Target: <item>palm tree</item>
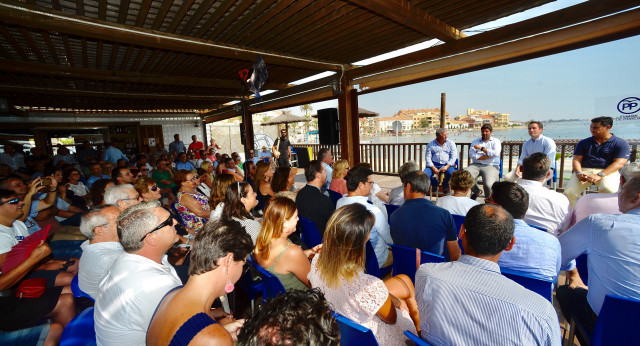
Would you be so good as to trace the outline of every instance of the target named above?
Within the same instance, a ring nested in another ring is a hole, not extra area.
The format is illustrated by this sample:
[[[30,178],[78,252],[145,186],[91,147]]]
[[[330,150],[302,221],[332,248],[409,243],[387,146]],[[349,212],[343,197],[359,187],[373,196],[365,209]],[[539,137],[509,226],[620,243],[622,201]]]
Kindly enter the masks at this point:
[[[312,106],[308,104],[303,104],[305,105],[300,106],[300,111],[304,113],[304,117],[306,118],[310,118],[310,115],[309,115],[313,110]],[[305,122],[305,135],[306,137],[306,133],[309,132],[309,122]]]

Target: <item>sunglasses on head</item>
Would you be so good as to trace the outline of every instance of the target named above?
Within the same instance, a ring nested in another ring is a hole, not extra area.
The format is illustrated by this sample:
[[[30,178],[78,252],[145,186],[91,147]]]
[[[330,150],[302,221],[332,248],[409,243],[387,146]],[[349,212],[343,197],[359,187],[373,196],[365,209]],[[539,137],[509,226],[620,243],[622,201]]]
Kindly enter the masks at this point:
[[[5,204],[9,204],[14,205],[19,203],[20,201],[20,199],[16,197],[16,198],[11,199],[7,201],[0,202],[0,206]]]

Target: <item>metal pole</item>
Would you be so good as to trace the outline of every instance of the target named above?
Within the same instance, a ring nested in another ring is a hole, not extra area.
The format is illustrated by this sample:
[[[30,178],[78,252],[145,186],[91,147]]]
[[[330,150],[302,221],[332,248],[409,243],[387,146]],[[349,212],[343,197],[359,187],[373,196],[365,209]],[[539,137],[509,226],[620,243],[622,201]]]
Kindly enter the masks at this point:
[[[446,128],[445,116],[446,112],[446,93],[441,93],[441,104],[440,111],[441,109],[440,116],[440,128]]]

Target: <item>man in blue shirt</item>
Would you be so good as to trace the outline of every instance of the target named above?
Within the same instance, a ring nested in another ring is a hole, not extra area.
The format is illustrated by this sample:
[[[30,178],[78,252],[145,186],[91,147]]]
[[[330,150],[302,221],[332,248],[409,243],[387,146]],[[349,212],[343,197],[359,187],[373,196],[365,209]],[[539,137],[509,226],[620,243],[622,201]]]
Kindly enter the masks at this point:
[[[331,183],[333,170],[332,166],[334,162],[334,158],[332,154],[330,149],[326,148],[321,148],[318,153],[318,158],[321,162],[326,171],[327,178],[325,183],[322,188],[323,191],[328,189]]]
[[[558,238],[562,247],[562,263],[565,264],[583,254],[588,254],[588,289],[584,287],[571,288],[566,285],[557,288],[557,298],[564,316],[569,320],[572,315],[591,333],[595,324],[596,319],[601,310],[604,298],[607,294],[636,299],[640,298],[640,175],[636,175],[622,185],[617,204],[622,215],[594,214],[581,220]]]
[[[514,235],[516,242],[510,251],[504,251],[498,262],[499,267],[526,273],[542,279],[555,281],[560,270],[561,252],[560,244],[557,238],[551,234],[529,226],[525,223],[524,218],[529,205],[529,196],[526,190],[516,183],[503,181],[494,183],[491,196],[486,202],[500,205],[512,215],[515,225]]]
[[[126,163],[130,161],[129,160],[120,150],[117,146],[119,142],[118,141],[117,139],[113,139],[110,144],[106,149],[104,149],[102,160],[105,161],[112,162],[110,163],[117,164],[118,159],[124,159]]]
[[[541,152],[548,156],[552,164],[552,170],[553,168],[553,164],[556,160],[556,144],[552,139],[547,137],[542,134],[543,130],[543,126],[542,122],[536,121],[531,121],[528,125],[528,132],[531,138],[523,143],[519,159],[516,167],[514,171],[512,171],[505,175],[503,180],[515,182],[522,177],[522,167],[523,159],[537,152]]]
[[[391,235],[394,244],[421,249],[421,250],[448,257],[452,260],[457,260],[460,256],[460,252],[455,224],[450,212],[431,203],[425,196],[429,189],[429,180],[427,175],[420,171],[413,171],[404,176],[404,191],[405,203],[390,216],[390,223]]]
[[[447,130],[440,128],[436,130],[436,139],[435,139],[427,145],[425,155],[426,167],[424,171],[427,175],[431,176],[431,185],[433,190],[437,191],[439,183],[439,179],[440,173],[444,175],[442,180],[443,192],[446,194],[449,188],[449,181],[453,172],[457,154],[456,144],[452,141],[447,139]]]
[[[485,196],[490,196],[493,183],[498,180],[499,176],[500,157],[501,149],[501,144],[500,140],[491,136],[493,129],[490,124],[484,124],[481,128],[481,138],[472,141],[469,152],[472,162],[466,169],[475,179],[480,175],[483,181],[483,187]],[[472,189],[472,199],[474,199],[482,193],[476,183]]]
[[[195,168],[191,162],[187,161],[187,158],[186,153],[182,152],[178,155],[178,160],[176,163],[176,171],[181,170],[189,170],[187,171],[195,170]]]
[[[179,134],[175,134],[174,137],[174,141],[169,144],[169,153],[171,154],[175,153],[176,155],[180,153],[186,153],[186,148],[184,144],[180,139]]]
[[[628,161],[630,154],[629,143],[609,132],[614,122],[611,117],[599,117],[591,120],[590,131],[593,136],[582,140],[576,145],[573,158],[573,173],[570,180],[567,184],[564,192],[573,207],[580,194],[592,184],[597,184],[599,192],[613,193],[618,191],[619,181],[620,176],[618,172]]]

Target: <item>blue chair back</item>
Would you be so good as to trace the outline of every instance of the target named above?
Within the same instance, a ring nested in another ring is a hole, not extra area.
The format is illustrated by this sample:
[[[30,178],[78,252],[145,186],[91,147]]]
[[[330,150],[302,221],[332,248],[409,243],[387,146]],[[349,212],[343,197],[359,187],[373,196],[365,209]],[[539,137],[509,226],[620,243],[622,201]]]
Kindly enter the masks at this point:
[[[94,326],[94,308],[90,307],[83,311],[67,324],[62,334],[59,345],[62,346],[79,346],[81,345],[92,346],[97,344]]]
[[[79,288],[78,278],[77,274],[72,280],[72,281],[70,286],[74,297],[78,298],[85,297],[90,299],[94,302],[94,299]]]
[[[257,293],[264,292],[265,288],[264,284],[262,280],[254,280],[254,279],[250,270],[244,273],[236,283],[236,285],[248,295],[251,300],[252,313],[254,309],[254,301]],[[246,260],[253,262],[253,261],[250,257]]]
[[[340,328],[340,345],[344,345],[348,346],[352,345],[356,346],[375,346],[379,345],[372,331],[365,327],[358,324],[344,316],[338,314],[336,320]]]
[[[546,299],[552,303],[552,298],[554,285],[554,281],[536,278],[528,274],[512,270],[504,269],[501,268],[501,274],[514,281],[528,289],[539,294]]]
[[[416,265],[416,249],[394,244],[390,244],[393,255],[393,275],[405,274],[415,283],[415,275],[417,270]],[[421,251],[420,264],[427,263],[436,263],[445,262],[445,257],[424,251]]]
[[[394,212],[401,206],[389,204],[384,204],[385,207],[387,212],[387,215],[389,223],[390,223],[390,218],[393,212]]]
[[[465,218],[465,216],[453,214],[451,214],[454,220],[457,233],[458,234],[464,222]],[[461,250],[461,254],[464,254],[464,250],[463,248],[461,239],[459,237],[458,242],[459,246]]]
[[[247,260],[259,273],[262,278],[262,282],[264,286],[263,295],[264,302],[265,301],[270,298],[277,296],[286,292],[284,287],[277,277],[270,273],[258,264],[252,259],[248,258]]]
[[[317,245],[322,243],[322,237],[318,229],[315,224],[311,221],[302,217],[299,217],[299,223],[301,230],[301,238],[308,248],[311,248]]]
[[[576,267],[583,283],[588,284],[588,261],[587,263],[588,255],[586,254],[582,254],[576,258]]]
[[[500,159],[499,170],[499,179],[501,180],[503,177],[503,161],[504,160]],[[489,198],[488,196],[487,198]]]
[[[332,201],[334,205],[335,208],[337,201],[343,197],[340,193],[329,189],[327,189],[327,190]]]
[[[602,308],[598,316],[591,340],[591,345],[632,345],[638,342],[635,328],[637,328],[637,319],[640,314],[640,300],[633,299],[610,295],[606,295],[604,301]]]
[[[417,345],[420,346],[432,346],[428,342],[422,339],[416,335],[411,332],[407,330],[408,331],[404,331],[404,335],[406,336]]]
[[[542,227],[530,224],[526,224],[531,227],[542,231],[547,232],[547,229]]]
[[[384,268],[380,268],[378,264],[378,260],[373,247],[369,240],[365,245],[366,252],[365,267],[365,273],[376,277],[381,278],[385,276],[392,270],[392,265]]]

